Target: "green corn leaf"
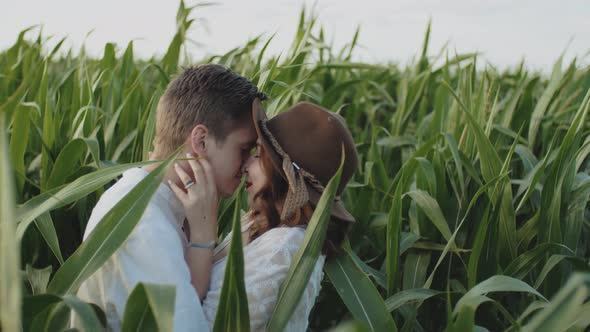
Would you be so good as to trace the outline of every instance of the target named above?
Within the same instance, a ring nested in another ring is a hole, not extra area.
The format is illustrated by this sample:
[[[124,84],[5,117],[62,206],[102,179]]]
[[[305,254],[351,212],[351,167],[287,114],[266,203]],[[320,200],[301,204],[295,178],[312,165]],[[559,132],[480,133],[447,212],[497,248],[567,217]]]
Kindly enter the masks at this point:
[[[407,193],[417,204],[421,209],[424,212],[447,241],[451,241],[451,232],[449,228],[448,224],[436,200],[427,192],[420,190],[415,190]]]
[[[581,331],[590,324],[587,318],[588,310],[588,305],[582,306],[590,294],[590,274],[573,274],[566,284],[555,296],[546,307],[536,314],[527,325],[523,326],[522,331],[528,332],[531,331],[564,331],[571,327],[578,326],[582,327],[577,331]]]
[[[237,231],[241,229],[240,214],[240,194],[238,193],[235,200],[232,227],[233,230],[229,250],[227,256],[227,260],[218,308],[213,327],[213,331],[250,331],[250,324],[248,306],[248,300],[245,287],[244,278],[244,262],[241,232]]]
[[[547,178],[543,187],[541,202],[539,225],[540,242],[545,242],[562,243],[562,238],[561,225],[562,197],[563,187],[568,170],[572,166],[575,161],[575,153],[580,143],[580,132],[582,129],[590,107],[590,89],[589,89],[572,122],[558,150],[558,155],[548,170]]]
[[[64,295],[61,299],[74,313],[80,321],[81,328],[86,331],[101,329],[103,327],[96,313],[91,304],[86,303],[82,301],[76,297],[72,295]]]
[[[516,225],[514,209],[512,202],[512,191],[509,185],[502,183],[499,190],[492,190],[490,194],[493,203],[498,201],[500,205],[500,220],[498,224],[499,231],[499,247],[500,255],[503,259],[516,257]],[[459,105],[475,137],[475,141],[480,157],[480,165],[482,174],[485,180],[489,181],[502,172],[503,166],[497,152],[487,136],[467,107],[461,101],[455,92],[447,83],[443,81]],[[505,161],[509,161],[508,157]]]
[[[7,137],[5,127],[4,114],[0,113],[0,250],[0,329],[4,331],[19,331],[21,324],[21,296],[20,257],[20,242],[15,235],[15,203],[13,175],[10,163]]]
[[[579,271],[590,272],[590,267],[585,263],[583,259],[577,256],[559,255],[552,255],[547,259],[546,263],[538,274],[534,287],[537,289],[540,287],[547,276],[558,264],[565,261],[569,263],[573,266]]]
[[[567,247],[563,245],[550,243],[544,243],[531,250],[524,253],[519,256],[504,270],[504,274],[519,279],[524,279],[526,275],[542,261],[547,255],[554,254],[564,251],[569,251]],[[569,252],[573,255],[573,252]]]
[[[528,133],[529,147],[534,150],[537,135],[541,122],[549,105],[553,96],[556,92],[561,82],[563,75],[561,68],[562,64],[562,56],[555,62],[549,83],[543,94],[537,103],[531,117]]]
[[[326,263],[325,271],[334,286],[345,304],[355,319],[360,322],[371,331],[397,331],[397,328],[385,305],[383,300],[372,283],[353,261],[348,254],[343,254]]]
[[[39,231],[45,240],[51,250],[55,256],[58,260],[60,264],[64,264],[64,260],[62,256],[57,234],[56,230],[54,226],[53,221],[49,213],[45,213],[38,217],[35,223]]]
[[[386,286],[387,294],[393,294],[397,286],[399,278],[400,262],[399,256],[401,255],[400,251],[401,243],[402,211],[402,194],[403,186],[399,185],[396,189],[389,214],[386,231],[386,279]]]
[[[101,188],[128,169],[149,165],[154,163],[154,161],[148,161],[136,163],[119,165],[100,170],[83,176],[66,185],[44,193],[34,197],[19,207],[16,212],[16,219],[18,223],[17,230],[17,238],[21,239],[30,223],[43,214],[76,201]]]
[[[32,296],[25,296],[23,299],[22,313],[23,321],[23,331],[27,332],[32,331],[33,322],[37,316],[52,305],[59,303],[62,299],[58,296],[50,294],[39,294]]]
[[[16,177],[17,193],[22,193],[25,180],[23,177],[25,173],[25,156],[29,139],[30,125],[31,121],[30,120],[29,107],[38,107],[35,103],[31,104],[21,103],[16,106],[13,116],[13,132],[10,141],[10,160],[15,173],[21,175]]]
[[[494,292],[523,292],[530,293],[544,299],[546,299],[533,288],[524,282],[520,280],[505,276],[496,275],[478,284],[461,297],[453,309],[453,313],[454,319],[449,326],[449,330],[458,331],[473,330],[474,324],[475,312],[479,305],[485,302],[493,301],[485,295]]]
[[[174,286],[142,283],[138,283],[130,294],[127,301],[125,308],[122,325],[122,331],[126,332],[135,331],[172,331],[174,314],[176,290]]]
[[[421,302],[432,297],[445,293],[439,291],[428,289],[418,288],[416,289],[409,289],[401,291],[386,300],[385,303],[388,309],[388,311],[392,312],[404,305],[410,303],[417,302]]]
[[[300,299],[308,283],[320,254],[326,235],[327,228],[331,218],[331,212],[332,206],[339,184],[345,157],[344,148],[342,149],[342,159],[339,168],[326,187],[316,207],[306,230],[302,245],[294,257],[286,277],[280,289],[276,307],[269,321],[267,328],[270,331],[280,331],[284,330]]]

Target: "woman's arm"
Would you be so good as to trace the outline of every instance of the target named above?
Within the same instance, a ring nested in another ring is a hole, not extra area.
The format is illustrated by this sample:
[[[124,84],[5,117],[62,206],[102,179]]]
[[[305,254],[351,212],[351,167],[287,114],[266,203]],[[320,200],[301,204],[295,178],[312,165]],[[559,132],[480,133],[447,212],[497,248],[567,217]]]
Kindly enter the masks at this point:
[[[188,234],[189,246],[186,252],[186,258],[191,276],[191,281],[201,300],[205,298],[209,287],[211,268],[213,260],[213,249],[216,237],[217,223],[218,196],[211,167],[206,159],[190,159],[189,163],[193,176],[189,176],[180,165],[175,164],[175,169],[180,179],[185,185],[184,190],[173,182],[169,182],[171,188],[182,203],[184,207],[188,225]],[[195,156],[186,155],[191,158]],[[195,183],[188,186],[186,184]]]
[[[211,268],[213,263],[213,251],[214,246],[209,248],[188,247],[185,255],[191,276],[191,281],[200,298],[201,302],[206,297],[210,281]],[[186,238],[189,239],[189,243],[204,244],[211,243],[210,237],[195,235],[193,236],[190,230],[190,225],[187,225],[189,230]]]
[[[232,233],[230,231],[224,239],[218,246],[214,251],[214,255],[213,260],[214,263],[218,261],[224,257],[227,256]],[[242,244],[244,247],[248,245],[250,241],[249,228],[253,222],[248,215],[243,216],[241,221],[242,233]],[[219,250],[218,247],[222,247]]]

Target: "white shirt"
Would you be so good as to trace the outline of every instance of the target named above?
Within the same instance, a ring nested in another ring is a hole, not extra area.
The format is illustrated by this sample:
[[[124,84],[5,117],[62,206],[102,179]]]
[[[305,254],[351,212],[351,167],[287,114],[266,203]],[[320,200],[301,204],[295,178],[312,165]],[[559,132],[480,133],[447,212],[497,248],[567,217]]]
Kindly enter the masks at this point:
[[[263,331],[267,324],[276,306],[280,287],[287,275],[294,256],[301,246],[304,236],[304,229],[297,227],[278,227],[269,230],[244,247],[244,266],[245,288],[247,294],[251,331]],[[307,330],[309,315],[319,293],[323,274],[323,267],[325,258],[322,254],[316,263],[310,279],[294,312],[287,324],[284,331],[293,332]],[[227,259],[226,255],[216,262],[212,268],[210,287],[203,304],[203,310],[211,328],[212,328],[219,303]],[[251,223],[246,216],[242,221],[242,230],[247,229]],[[228,235],[220,247],[229,241],[230,235]]]
[[[185,217],[183,207],[168,186],[161,184],[152,198],[139,222],[123,245],[108,259],[106,263],[82,284],[77,294],[82,300],[95,303],[105,310],[109,327],[112,331],[120,331],[126,303],[130,293],[139,282],[175,285],[176,291],[174,317],[174,331],[209,331],[209,327],[205,318],[199,298],[191,283],[191,275],[184,256],[187,241],[181,227]],[[149,174],[141,168],[135,168],[125,172],[120,180],[104,193],[93,210],[85,231],[84,238],[85,240],[105,214],[137,184]],[[74,317],[73,326],[77,325]]]

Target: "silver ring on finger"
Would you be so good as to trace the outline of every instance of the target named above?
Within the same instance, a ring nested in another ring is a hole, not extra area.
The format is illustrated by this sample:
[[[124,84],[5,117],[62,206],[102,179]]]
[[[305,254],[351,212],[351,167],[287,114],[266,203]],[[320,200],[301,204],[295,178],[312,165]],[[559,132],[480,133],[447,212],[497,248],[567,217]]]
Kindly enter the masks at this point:
[[[192,187],[195,183],[191,180],[188,180],[190,181],[186,183],[184,187],[185,190],[187,190]]]

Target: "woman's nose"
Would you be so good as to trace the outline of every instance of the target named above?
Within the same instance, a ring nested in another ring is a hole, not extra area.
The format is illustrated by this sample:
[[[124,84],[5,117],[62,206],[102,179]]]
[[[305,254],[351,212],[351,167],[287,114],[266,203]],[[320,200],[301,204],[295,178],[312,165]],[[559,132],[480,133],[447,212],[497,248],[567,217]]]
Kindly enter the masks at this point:
[[[248,173],[248,169],[250,165],[253,158],[252,159],[252,156],[248,157],[244,163],[242,168],[242,172],[246,174]]]

